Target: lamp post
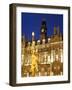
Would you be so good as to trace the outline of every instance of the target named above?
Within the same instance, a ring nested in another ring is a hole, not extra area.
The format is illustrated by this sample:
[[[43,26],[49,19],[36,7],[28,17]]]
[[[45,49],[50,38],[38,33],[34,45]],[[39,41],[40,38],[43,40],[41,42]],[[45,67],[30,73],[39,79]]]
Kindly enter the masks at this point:
[[[35,34],[34,31],[33,33],[32,31],[32,41],[34,41],[35,37],[34,38]]]

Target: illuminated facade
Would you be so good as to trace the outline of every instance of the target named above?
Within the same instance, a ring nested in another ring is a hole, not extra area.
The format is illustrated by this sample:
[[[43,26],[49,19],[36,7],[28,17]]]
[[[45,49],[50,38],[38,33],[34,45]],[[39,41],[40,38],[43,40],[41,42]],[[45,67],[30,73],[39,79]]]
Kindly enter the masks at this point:
[[[21,73],[22,77],[38,76],[48,76],[59,75],[63,75],[63,37],[59,29],[59,25],[58,27],[54,27],[54,31],[53,36],[52,34],[49,38],[47,35],[47,32],[46,21],[44,20],[43,19],[40,31],[40,38],[39,40],[35,40],[35,34],[36,33],[32,32],[32,40],[30,41],[26,41],[25,37],[23,35],[22,40],[22,50],[21,48],[22,52],[21,50],[22,62],[21,67],[22,75]]]

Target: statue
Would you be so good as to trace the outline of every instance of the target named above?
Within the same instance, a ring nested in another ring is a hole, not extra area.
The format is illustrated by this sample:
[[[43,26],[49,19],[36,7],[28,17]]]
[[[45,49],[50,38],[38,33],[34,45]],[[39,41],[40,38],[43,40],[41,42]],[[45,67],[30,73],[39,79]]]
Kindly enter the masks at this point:
[[[31,72],[32,76],[36,76],[35,75],[38,71],[38,54],[37,50],[35,50],[34,44],[32,44],[31,53]]]

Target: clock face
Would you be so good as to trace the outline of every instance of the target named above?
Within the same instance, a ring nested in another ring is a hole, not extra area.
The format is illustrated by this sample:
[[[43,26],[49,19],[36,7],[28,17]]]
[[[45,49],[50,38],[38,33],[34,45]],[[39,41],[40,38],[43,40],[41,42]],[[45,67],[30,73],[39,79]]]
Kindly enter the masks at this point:
[[[44,29],[42,29],[42,32],[44,32]]]

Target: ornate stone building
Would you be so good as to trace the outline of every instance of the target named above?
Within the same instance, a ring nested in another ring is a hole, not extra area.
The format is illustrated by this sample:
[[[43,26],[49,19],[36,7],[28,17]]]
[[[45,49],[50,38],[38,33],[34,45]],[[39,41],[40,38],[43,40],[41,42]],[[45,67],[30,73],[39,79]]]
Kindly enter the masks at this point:
[[[63,73],[63,37],[59,29],[59,25],[58,27],[54,26],[54,31],[53,36],[52,34],[49,38],[47,35],[47,31],[46,22],[47,21],[43,20],[41,25],[40,34],[40,38],[39,40],[35,40],[35,34],[36,33],[32,32],[32,40],[30,41],[26,41],[25,37],[23,35],[22,40],[22,55],[21,53],[22,59],[21,69],[22,73],[22,77],[37,76],[49,76],[58,75],[62,75]]]

